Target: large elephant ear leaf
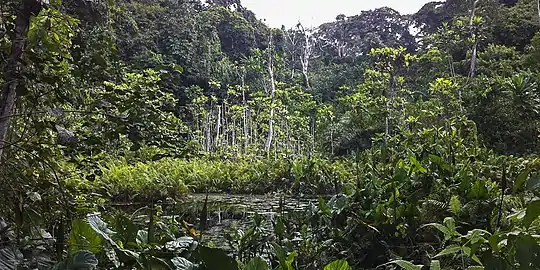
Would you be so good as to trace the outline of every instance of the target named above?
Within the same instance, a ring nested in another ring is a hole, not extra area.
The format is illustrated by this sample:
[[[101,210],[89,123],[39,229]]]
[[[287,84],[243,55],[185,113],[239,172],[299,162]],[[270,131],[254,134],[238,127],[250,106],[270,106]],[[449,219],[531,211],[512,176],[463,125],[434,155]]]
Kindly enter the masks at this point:
[[[527,207],[525,216],[523,220],[523,225],[527,228],[529,228],[534,221],[539,217],[540,217],[540,200],[536,200],[536,201],[531,202]]]
[[[95,255],[92,253],[88,251],[82,250],[84,251],[79,251],[71,258],[70,263],[71,269],[93,269],[97,266],[99,262]]]
[[[91,270],[96,269],[99,262],[95,255],[91,252],[86,250],[82,250],[77,252],[72,256],[64,261],[57,264],[51,269],[55,270]]]
[[[116,233],[107,227],[107,223],[106,223],[100,218],[98,214],[91,214],[87,216],[87,221],[91,228],[104,239],[108,241],[113,247],[118,248],[119,248],[115,241],[111,237]]]
[[[231,257],[230,257],[222,250],[214,248],[204,247],[199,247],[198,252],[199,259],[206,268],[207,269],[233,270],[237,270],[239,269],[237,261]]]

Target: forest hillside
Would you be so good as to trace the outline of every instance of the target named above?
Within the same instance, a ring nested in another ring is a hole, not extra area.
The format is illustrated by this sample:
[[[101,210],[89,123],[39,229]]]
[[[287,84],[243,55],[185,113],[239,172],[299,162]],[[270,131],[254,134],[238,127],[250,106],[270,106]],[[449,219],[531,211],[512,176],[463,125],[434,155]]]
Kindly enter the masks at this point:
[[[2,0],[0,4],[0,221],[0,269],[199,269],[222,270],[311,269],[540,269],[540,0],[451,0],[428,3],[415,14],[402,14],[389,7],[359,12],[354,16],[336,15],[335,20],[316,27],[271,28],[237,0]]]

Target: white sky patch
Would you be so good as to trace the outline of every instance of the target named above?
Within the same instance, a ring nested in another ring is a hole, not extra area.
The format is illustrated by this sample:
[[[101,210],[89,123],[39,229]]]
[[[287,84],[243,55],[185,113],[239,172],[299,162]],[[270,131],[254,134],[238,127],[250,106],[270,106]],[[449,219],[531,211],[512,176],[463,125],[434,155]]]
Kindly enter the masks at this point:
[[[256,14],[258,19],[266,19],[266,23],[272,27],[280,28],[282,24],[289,28],[300,22],[307,27],[318,26],[323,23],[329,22],[335,20],[336,16],[340,14],[344,14],[350,16],[359,14],[361,11],[374,9],[386,6],[394,9],[398,11],[402,14],[411,14],[417,12],[425,3],[432,2],[428,0],[242,0],[242,5],[251,10]]]

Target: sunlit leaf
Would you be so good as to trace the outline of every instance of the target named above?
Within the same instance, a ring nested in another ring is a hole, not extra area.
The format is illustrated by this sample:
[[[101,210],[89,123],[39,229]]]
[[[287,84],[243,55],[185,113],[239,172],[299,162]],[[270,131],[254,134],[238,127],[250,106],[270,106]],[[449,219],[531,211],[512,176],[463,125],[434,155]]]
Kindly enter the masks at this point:
[[[438,260],[433,260],[431,261],[430,270],[441,270],[441,268],[440,261]]]
[[[324,270],[352,270],[352,268],[351,268],[346,260],[338,260],[334,261],[324,267]]]
[[[424,265],[416,265],[411,262],[403,260],[395,260],[388,263],[389,264],[395,264],[399,266],[403,269],[408,270],[421,270],[423,266]]]
[[[451,245],[440,252],[435,256],[434,256],[435,258],[443,256],[450,255],[458,253],[462,251],[462,247],[460,246],[455,245]]]

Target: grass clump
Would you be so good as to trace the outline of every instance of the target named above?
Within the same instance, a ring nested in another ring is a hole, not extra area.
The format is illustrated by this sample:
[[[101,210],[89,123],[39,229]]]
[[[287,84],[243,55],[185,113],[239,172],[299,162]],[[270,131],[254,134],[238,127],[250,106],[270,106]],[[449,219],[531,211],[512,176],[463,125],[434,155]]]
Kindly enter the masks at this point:
[[[122,160],[108,161],[100,166],[101,174],[92,181],[84,180],[72,181],[79,185],[103,195],[108,196],[114,200],[132,200],[138,197],[150,198],[167,197],[178,197],[190,192],[201,193],[264,194],[279,191],[289,193],[313,195],[318,194],[331,194],[339,191],[342,186],[353,181],[352,163],[347,161],[332,161],[321,159],[272,160],[268,159],[223,161],[219,160],[197,159],[182,159],[166,158],[156,161],[129,163]]]

